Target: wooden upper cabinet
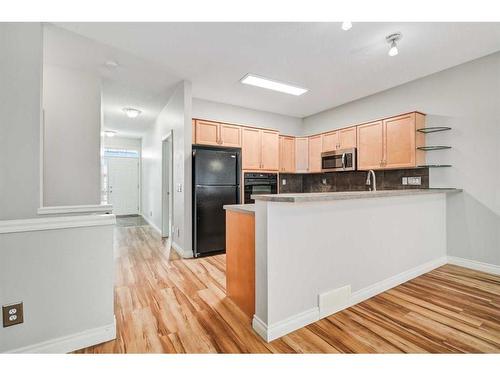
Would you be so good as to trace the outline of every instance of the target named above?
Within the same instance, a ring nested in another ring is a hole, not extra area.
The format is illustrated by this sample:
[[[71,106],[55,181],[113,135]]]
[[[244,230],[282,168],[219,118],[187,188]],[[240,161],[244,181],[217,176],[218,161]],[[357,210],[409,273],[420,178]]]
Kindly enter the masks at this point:
[[[322,152],[332,151],[338,149],[339,147],[339,136],[338,138],[339,133],[336,131],[332,131],[334,132],[330,132],[323,134],[322,141]]]
[[[304,173],[308,171],[309,165],[309,141],[307,137],[296,137],[295,140],[295,173]]]
[[[279,133],[274,131],[261,130],[261,169],[268,170],[279,170]]]
[[[242,169],[250,170],[261,169],[261,130],[253,128],[248,128],[242,127]]]
[[[241,127],[239,126],[231,125],[222,123],[219,127],[219,131],[220,137],[219,141],[221,146],[230,147],[241,147]]]
[[[338,131],[338,139],[339,149],[346,149],[353,148],[357,147],[357,131],[356,126],[346,128]]]
[[[383,153],[383,121],[376,121],[378,122],[369,123],[357,126],[357,166],[359,170],[382,169]]]
[[[383,120],[384,140],[383,168],[410,168],[416,166],[416,146],[415,144],[416,138],[415,119],[416,113],[412,113]]]
[[[286,136],[280,136],[280,164],[279,171],[287,173],[295,173],[295,138]]]
[[[321,172],[321,164],[322,142],[322,135],[318,135],[309,137],[309,148],[308,152],[309,164],[308,172],[310,173]]]
[[[195,131],[196,137],[196,144],[205,145],[210,145],[219,146],[219,123],[201,120],[196,120],[196,127]]]

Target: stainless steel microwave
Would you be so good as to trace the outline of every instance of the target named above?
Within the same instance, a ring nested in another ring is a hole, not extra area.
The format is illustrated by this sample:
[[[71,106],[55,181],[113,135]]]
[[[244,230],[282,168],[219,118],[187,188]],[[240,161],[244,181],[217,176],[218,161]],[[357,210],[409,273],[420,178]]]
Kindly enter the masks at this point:
[[[356,169],[356,148],[349,148],[351,149],[346,149],[323,152],[321,155],[321,162],[322,172],[352,171]]]

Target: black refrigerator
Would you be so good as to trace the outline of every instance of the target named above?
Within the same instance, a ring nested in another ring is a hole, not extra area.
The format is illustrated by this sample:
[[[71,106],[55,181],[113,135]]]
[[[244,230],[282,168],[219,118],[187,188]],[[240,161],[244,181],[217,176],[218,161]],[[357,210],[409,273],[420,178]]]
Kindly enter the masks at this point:
[[[226,148],[202,146],[193,146],[192,159],[193,185],[193,246],[194,256],[197,257],[225,252],[225,212],[222,206],[240,203],[240,187],[241,161],[239,148]]]

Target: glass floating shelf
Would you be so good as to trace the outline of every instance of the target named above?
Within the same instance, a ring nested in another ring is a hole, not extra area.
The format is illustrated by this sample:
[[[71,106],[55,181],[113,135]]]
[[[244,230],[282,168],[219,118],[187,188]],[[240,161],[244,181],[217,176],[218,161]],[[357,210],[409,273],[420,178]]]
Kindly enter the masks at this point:
[[[427,151],[438,150],[451,149],[451,146],[420,146],[422,147],[417,147],[418,150]]]
[[[428,165],[422,165],[416,166],[419,168],[437,168],[452,167],[452,165],[440,164],[432,164]]]
[[[440,127],[429,127],[417,129],[417,131],[425,134],[430,133],[439,132],[444,131],[451,130],[451,127],[446,127],[442,126]]]

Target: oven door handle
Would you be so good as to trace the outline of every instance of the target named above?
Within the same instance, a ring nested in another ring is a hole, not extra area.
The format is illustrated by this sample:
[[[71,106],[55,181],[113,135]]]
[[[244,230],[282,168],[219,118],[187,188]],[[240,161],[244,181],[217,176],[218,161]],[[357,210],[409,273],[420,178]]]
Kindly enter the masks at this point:
[[[346,153],[343,153],[342,156],[342,169],[345,170],[346,163],[345,161]]]

